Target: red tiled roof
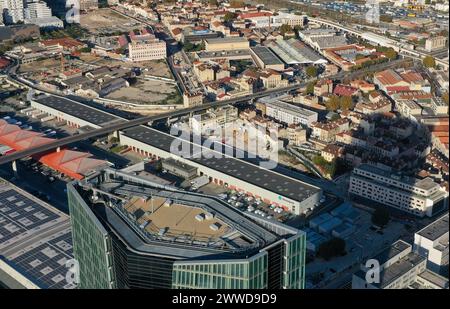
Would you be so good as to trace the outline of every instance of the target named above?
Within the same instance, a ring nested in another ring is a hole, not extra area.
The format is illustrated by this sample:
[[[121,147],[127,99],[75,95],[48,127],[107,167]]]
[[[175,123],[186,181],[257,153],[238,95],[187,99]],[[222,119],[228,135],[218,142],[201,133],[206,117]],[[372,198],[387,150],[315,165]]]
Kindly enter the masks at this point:
[[[10,63],[10,61],[2,57],[0,57],[0,69],[1,69],[9,65]]]
[[[333,92],[335,95],[344,96],[350,96],[355,95],[358,91],[358,89],[353,87],[340,84],[338,84],[335,88]]]
[[[398,83],[403,81],[402,77],[394,71],[390,69],[375,74],[375,76],[382,84],[387,85],[394,85]]]
[[[180,34],[182,31],[182,29],[180,28],[174,28],[172,31],[173,34],[176,35]]]
[[[409,91],[410,89],[410,87],[408,86],[390,86],[386,87],[386,89],[388,92],[398,92]]]
[[[424,80],[421,74],[417,72],[411,71],[410,71],[400,74],[402,78],[406,81],[411,83],[416,82],[422,81]]]
[[[239,18],[244,19],[250,19],[260,17],[268,17],[274,15],[270,12],[255,12],[251,13],[244,13],[239,15]]]

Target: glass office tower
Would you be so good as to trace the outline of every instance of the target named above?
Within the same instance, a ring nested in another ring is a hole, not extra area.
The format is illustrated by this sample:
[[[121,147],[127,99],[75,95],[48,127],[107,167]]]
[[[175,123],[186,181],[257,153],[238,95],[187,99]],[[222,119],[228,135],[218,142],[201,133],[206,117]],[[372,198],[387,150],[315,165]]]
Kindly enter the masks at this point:
[[[304,270],[306,246],[305,233],[287,226],[241,212],[221,200],[214,197],[160,186],[137,176],[111,169],[107,169],[85,180],[68,184],[68,198],[73,231],[74,254],[80,265],[80,288],[171,288],[270,289],[303,289],[305,282]]]

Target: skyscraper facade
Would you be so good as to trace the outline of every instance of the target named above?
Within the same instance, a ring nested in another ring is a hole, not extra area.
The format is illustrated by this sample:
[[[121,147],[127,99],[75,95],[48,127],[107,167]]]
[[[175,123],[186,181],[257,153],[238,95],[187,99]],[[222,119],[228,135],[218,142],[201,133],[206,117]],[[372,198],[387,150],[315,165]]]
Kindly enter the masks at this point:
[[[306,246],[304,233],[296,229],[249,214],[244,214],[218,198],[211,196],[177,190],[171,187],[162,186],[140,177],[112,169],[106,169],[84,181],[68,184],[68,198],[73,232],[74,254],[80,265],[80,288],[172,288],[277,289],[304,289],[305,275],[304,270]]]

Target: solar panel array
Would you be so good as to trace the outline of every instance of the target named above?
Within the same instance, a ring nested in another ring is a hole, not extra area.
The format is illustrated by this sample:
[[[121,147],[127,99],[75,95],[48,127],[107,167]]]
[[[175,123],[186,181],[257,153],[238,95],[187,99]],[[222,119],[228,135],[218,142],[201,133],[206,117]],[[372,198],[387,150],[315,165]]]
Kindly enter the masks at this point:
[[[11,189],[6,191],[0,192],[0,249],[3,244],[15,237],[25,232],[47,223],[59,217],[58,215],[34,201],[18,193],[17,191]]]
[[[9,264],[21,274],[42,288],[74,288],[74,284],[67,284],[66,275],[69,270],[66,266],[67,261],[73,259],[72,240],[69,217],[61,213],[28,194],[8,184],[2,183],[0,187],[0,255]]]
[[[41,287],[49,289],[68,289],[75,288],[75,285],[67,282],[66,277],[69,271],[68,265],[67,267],[65,263],[73,258],[73,250],[70,228],[62,233],[62,235],[51,240],[41,245],[31,249],[11,260],[10,261],[14,266],[29,277]]]

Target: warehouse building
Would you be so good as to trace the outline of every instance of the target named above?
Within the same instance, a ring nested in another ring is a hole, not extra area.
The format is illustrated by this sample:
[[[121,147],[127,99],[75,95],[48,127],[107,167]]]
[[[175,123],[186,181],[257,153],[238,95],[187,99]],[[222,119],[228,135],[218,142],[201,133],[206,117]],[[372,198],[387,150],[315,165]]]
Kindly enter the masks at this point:
[[[240,212],[220,199],[207,195],[182,191],[172,187],[164,186],[122,171],[107,169],[83,182],[68,183],[68,197],[73,234],[74,254],[80,265],[80,288],[169,288],[276,289],[303,289],[305,282],[305,262],[306,240],[303,232],[279,223],[258,218],[249,218],[250,214]]]
[[[205,151],[204,155],[199,158],[186,157],[177,147],[184,149],[192,150],[192,143],[146,126],[138,126],[119,132],[120,143],[143,155],[157,159],[163,159],[172,157],[181,162],[197,168],[198,174],[208,176],[212,182],[244,193],[260,199],[269,204],[273,204],[293,213],[298,214],[305,212],[309,208],[313,208],[318,205],[322,195],[322,189],[262,167],[243,160],[228,156],[200,146],[195,146],[196,150]],[[87,126],[98,128],[116,121],[125,120],[108,113],[75,101],[55,96],[47,96],[32,100],[30,106],[80,127]]]
[[[197,174],[197,168],[187,164],[183,163],[172,158],[169,158],[162,160],[162,169],[174,175],[181,177],[185,179],[189,179],[194,178]]]
[[[246,38],[242,37],[226,37],[224,38],[219,38],[205,39],[205,50],[208,52],[217,51],[221,51],[244,50],[248,50],[249,48],[249,42]]]
[[[279,57],[288,65],[301,64],[325,64],[329,62],[322,57],[317,54],[313,49],[309,47],[305,44],[296,39],[293,38],[288,40],[279,39],[275,41],[270,42],[267,46]]]
[[[252,57],[254,61],[260,68],[265,69],[271,69],[275,70],[280,71],[284,70],[284,63],[268,48],[264,46],[257,46],[255,47],[251,47],[250,51],[252,55]]]

